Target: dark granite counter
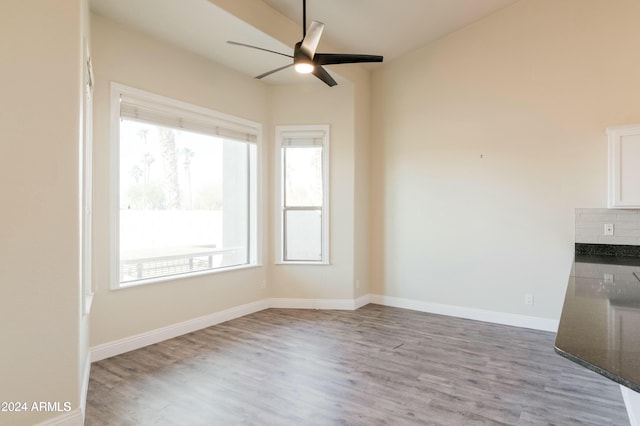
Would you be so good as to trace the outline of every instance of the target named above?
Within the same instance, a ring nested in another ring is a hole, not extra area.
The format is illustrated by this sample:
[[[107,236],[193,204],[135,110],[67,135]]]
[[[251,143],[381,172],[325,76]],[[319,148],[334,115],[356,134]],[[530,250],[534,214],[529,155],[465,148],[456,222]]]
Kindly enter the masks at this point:
[[[615,246],[602,247],[607,254],[597,250],[585,250],[577,244],[575,259],[568,285],[555,344],[556,352],[565,357],[635,391],[640,393],[640,256],[627,255],[628,249],[622,256]]]

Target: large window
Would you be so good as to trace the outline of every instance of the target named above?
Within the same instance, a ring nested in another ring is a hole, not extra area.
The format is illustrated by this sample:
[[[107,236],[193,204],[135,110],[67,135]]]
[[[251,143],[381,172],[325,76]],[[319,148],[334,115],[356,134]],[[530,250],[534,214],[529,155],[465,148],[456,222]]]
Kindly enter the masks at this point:
[[[114,84],[112,88],[113,141],[112,236],[112,288],[118,288],[168,279],[184,275],[251,265],[257,262],[256,195],[257,142],[260,130],[258,124],[141,91]]]
[[[278,262],[317,263],[329,263],[328,242],[328,171],[329,127],[325,125],[318,126],[277,126],[276,131],[278,158],[277,174],[279,183],[278,198],[277,246]]]

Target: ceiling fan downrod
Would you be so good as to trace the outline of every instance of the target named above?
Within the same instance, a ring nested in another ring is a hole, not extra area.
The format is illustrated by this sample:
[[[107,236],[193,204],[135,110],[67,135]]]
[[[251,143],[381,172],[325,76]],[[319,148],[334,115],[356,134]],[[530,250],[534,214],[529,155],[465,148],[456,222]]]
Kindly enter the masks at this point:
[[[306,38],[306,0],[303,0],[303,40],[305,36]]]

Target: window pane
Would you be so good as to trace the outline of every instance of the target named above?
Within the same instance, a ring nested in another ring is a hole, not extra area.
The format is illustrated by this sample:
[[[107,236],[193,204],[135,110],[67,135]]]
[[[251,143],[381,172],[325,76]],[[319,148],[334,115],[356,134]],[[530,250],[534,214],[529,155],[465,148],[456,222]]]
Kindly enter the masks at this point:
[[[322,250],[321,229],[322,223],[320,210],[285,210],[285,241],[284,260],[289,261],[322,261]]]
[[[306,206],[321,206],[323,199],[322,170],[322,147],[310,146],[308,147],[288,147],[283,149],[284,161],[284,188],[285,194],[284,198],[286,207]]]
[[[249,201],[249,152],[247,143],[231,141],[207,135],[123,119],[120,128],[120,282],[129,282],[137,280],[248,263]]]

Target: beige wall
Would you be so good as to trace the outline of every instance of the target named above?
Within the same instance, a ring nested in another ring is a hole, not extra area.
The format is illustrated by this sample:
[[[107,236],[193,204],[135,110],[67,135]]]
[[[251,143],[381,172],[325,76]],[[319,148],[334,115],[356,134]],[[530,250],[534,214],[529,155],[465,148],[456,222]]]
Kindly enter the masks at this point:
[[[354,86],[354,158],[353,162],[354,170],[354,221],[352,231],[354,235],[354,295],[357,299],[370,293],[370,253],[371,249],[370,240],[370,192],[374,189],[370,186],[371,138],[370,128],[371,124],[371,90],[369,73],[357,76],[354,80],[358,82]]]
[[[106,343],[268,297],[289,298],[348,299],[372,293],[436,303],[558,319],[572,257],[575,208],[606,206],[606,126],[640,121],[640,60],[635,53],[640,32],[634,18],[640,15],[640,4],[634,0],[522,0],[514,5],[377,69],[371,78],[358,66],[342,66],[334,70],[350,81],[331,89],[315,84],[274,88],[97,16],[91,18],[92,52],[97,83],[94,96],[94,276],[98,285],[91,316],[91,345]],[[10,42],[0,58],[0,78],[4,83],[0,119],[5,143],[0,144],[4,223],[11,224],[3,233],[0,308],[3,349],[0,358],[0,400],[70,401],[77,409],[87,348],[87,318],[82,317],[78,275],[78,148],[81,96],[80,59],[84,0],[64,0],[64,7],[40,0],[10,1],[1,6],[0,35]],[[263,123],[262,204],[264,266],[115,291],[109,291],[109,81],[114,81]],[[331,266],[273,266],[273,125],[331,124]],[[299,27],[257,1],[211,0],[285,43],[299,36]],[[47,416],[33,413],[10,421],[14,424],[30,424]],[[535,306],[524,306],[524,293],[535,295]],[[267,280],[268,289],[260,289],[260,281]]]
[[[72,410],[78,410],[80,402],[80,365],[87,349],[80,347],[81,309],[79,274],[79,241],[78,155],[81,103],[81,42],[82,2],[78,0],[5,0],[0,7],[0,80],[2,84],[0,107],[0,127],[3,131],[0,146],[0,191],[2,195],[0,251],[0,378],[0,401],[19,401],[70,402]],[[31,412],[10,414],[1,412],[0,424],[29,425],[56,416],[61,413]]]
[[[342,66],[335,70],[351,81],[329,90],[320,85],[272,87],[99,17],[92,16],[92,50],[97,84],[94,96],[94,276],[98,285],[91,316],[91,345],[105,343],[268,297],[346,299],[372,293],[457,306],[557,319],[571,262],[574,237],[574,207],[597,208],[606,205],[606,126],[640,121],[640,60],[635,52],[640,30],[634,18],[640,15],[640,4],[634,0],[525,0],[375,70],[371,79],[360,67]],[[3,350],[0,355],[0,400],[67,401],[79,408],[88,337],[88,319],[82,316],[79,279],[78,144],[80,136],[82,35],[88,35],[85,0],[42,1],[8,0],[1,5],[0,35],[5,42],[0,60],[0,81],[4,81],[0,117],[4,143],[0,143],[0,184],[4,199],[1,255],[5,261],[0,269],[0,324]],[[265,266],[109,292],[109,184],[108,93],[110,80],[264,123],[262,226]],[[273,266],[273,125],[330,123],[331,127],[331,266]],[[211,0],[285,43],[299,36],[299,27],[256,1]],[[31,424],[59,413],[34,413],[8,417],[0,412],[0,423]],[[524,306],[524,293],[534,293],[535,306]],[[260,289],[261,280],[268,280],[268,289]]]
[[[352,84],[343,83],[328,90],[321,82],[302,86],[274,86],[271,90],[271,119],[274,125],[323,124],[329,124],[331,133],[330,148],[330,250],[330,265],[273,265],[270,280],[273,298],[353,299],[354,243],[354,233],[353,229],[354,213],[354,95]],[[274,243],[267,248],[272,253],[271,262],[274,258]],[[275,161],[275,153],[272,148],[269,157],[271,162]],[[269,197],[272,201],[276,197],[272,192]],[[271,220],[273,226],[276,220]]]
[[[260,267],[175,280],[161,283],[113,291],[109,289],[109,86],[112,81],[254,121],[264,123],[268,122],[267,109],[268,93],[267,86],[256,80],[239,74],[188,52],[151,38],[101,17],[92,14],[92,48],[97,84],[95,92],[94,113],[94,268],[98,286],[91,315],[91,346],[98,345],[213,313],[228,308],[267,298],[267,290],[261,289],[260,284],[266,277],[266,267]],[[267,215],[266,202],[259,206],[259,215]],[[264,145],[268,144],[271,132],[266,127]],[[267,183],[263,154],[263,174],[260,182]]]
[[[357,65],[341,65],[334,67],[327,67],[333,75],[348,80],[347,85],[339,79],[339,85],[331,89],[321,86],[277,87],[272,90],[272,121],[273,125],[321,123],[330,124],[332,129],[331,154],[331,266],[276,266],[272,268],[273,297],[288,297],[342,299],[362,296],[369,293],[369,182],[370,142],[369,138],[370,120],[370,77],[368,71]],[[300,27],[259,0],[209,0],[213,3],[285,44],[290,44],[300,37]],[[324,38],[318,50],[323,51],[336,51]],[[360,281],[360,289],[354,289],[356,280]],[[336,135],[334,128],[340,132]]]
[[[373,73],[373,163],[371,172],[373,224],[372,292],[428,302],[558,319],[573,253],[575,207],[606,207],[606,126],[640,121],[640,58],[634,54],[640,34],[636,19],[640,12],[640,3],[634,0],[601,1],[597,0],[525,0],[381,67]],[[524,293],[534,293],[535,306],[524,306]]]
[[[368,210],[366,195],[359,195],[355,202],[355,169],[360,170],[358,189],[366,193],[366,166],[368,162],[365,131],[368,131],[369,85],[368,72],[357,68],[348,71],[355,83],[341,80],[340,85],[329,90],[318,82],[296,86],[270,86],[127,28],[99,16],[92,16],[93,55],[97,82],[94,107],[95,158],[94,175],[94,265],[98,286],[91,318],[91,345],[95,346],[268,297],[284,298],[349,299],[354,298],[354,254],[356,250],[354,223],[361,223],[366,229]],[[263,251],[264,267],[172,281],[166,283],[114,291],[108,290],[109,270],[109,235],[108,88],[110,80],[263,123],[263,201],[261,213],[263,220]],[[329,124],[331,128],[331,189],[330,248],[331,266],[273,266],[274,235],[273,195],[274,125]],[[357,240],[365,254],[358,257],[357,269],[365,276],[368,247],[360,235]],[[232,4],[235,13],[244,20],[251,9]],[[277,34],[285,28],[277,16],[272,22]],[[260,281],[267,280],[267,289],[260,289]],[[361,157],[354,158],[357,149]]]

